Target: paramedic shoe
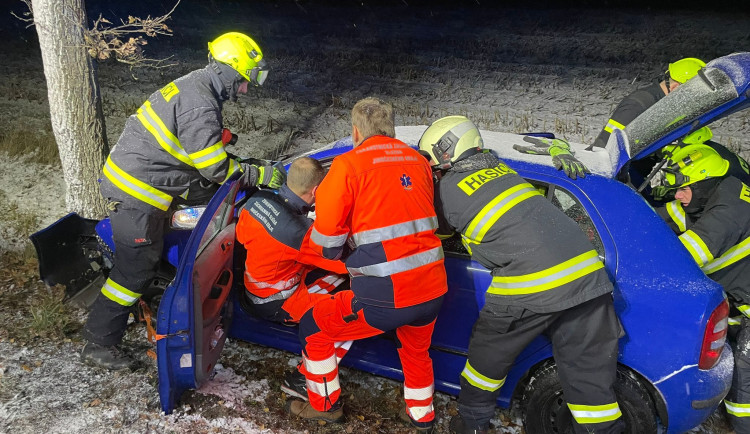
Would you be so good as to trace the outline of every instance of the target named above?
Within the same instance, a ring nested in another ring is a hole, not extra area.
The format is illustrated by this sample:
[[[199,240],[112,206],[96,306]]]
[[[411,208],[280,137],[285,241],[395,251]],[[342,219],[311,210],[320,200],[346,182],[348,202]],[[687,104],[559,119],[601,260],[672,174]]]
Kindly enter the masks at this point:
[[[281,390],[286,394],[304,401],[308,401],[308,397],[305,376],[296,369],[294,371],[286,375],[281,385]]]
[[[456,434],[485,434],[489,432],[489,426],[481,427],[471,427],[466,425],[460,415],[456,415],[451,418],[449,425],[449,432]]]
[[[87,342],[84,347],[81,353],[81,360],[87,364],[92,366],[96,366],[112,370],[118,370],[128,368],[133,368],[136,361],[129,357],[116,346],[104,346],[96,344],[92,342]]]
[[[318,411],[314,409],[308,401],[292,400],[288,400],[285,407],[289,414],[308,420],[320,420],[333,423],[341,423],[344,419],[343,407],[340,401],[334,404],[333,408],[327,411]]]
[[[434,421],[424,422],[418,422],[412,419],[408,413],[407,414],[406,405],[403,406],[399,417],[403,422],[407,423],[416,430],[420,433],[426,433],[430,434],[435,432]]]

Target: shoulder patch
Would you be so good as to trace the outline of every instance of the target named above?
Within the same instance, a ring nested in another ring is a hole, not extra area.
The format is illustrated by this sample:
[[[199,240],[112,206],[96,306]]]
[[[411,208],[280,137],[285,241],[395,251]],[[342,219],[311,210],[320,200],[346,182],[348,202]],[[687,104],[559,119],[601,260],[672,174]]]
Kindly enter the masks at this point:
[[[498,178],[510,173],[511,174],[517,173],[504,163],[500,163],[495,167],[487,169],[483,169],[475,172],[458,182],[457,186],[469,196],[470,196],[481,187],[490,180]]]
[[[740,199],[750,203],[750,187],[749,187],[743,183],[742,186],[740,193]]]
[[[175,84],[174,82],[170,82],[170,83],[163,87],[160,91],[161,94],[165,100],[165,101],[169,102],[172,97],[179,93],[179,89],[178,88]]]

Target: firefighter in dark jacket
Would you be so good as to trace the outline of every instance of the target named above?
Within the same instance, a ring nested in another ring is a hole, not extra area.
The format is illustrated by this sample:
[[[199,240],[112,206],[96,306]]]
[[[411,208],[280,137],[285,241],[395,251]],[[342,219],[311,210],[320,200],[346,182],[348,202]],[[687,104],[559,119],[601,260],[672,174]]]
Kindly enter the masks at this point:
[[[742,315],[737,332],[729,334],[734,353],[735,364],[731,389],[725,400],[725,405],[734,429],[739,434],[750,434],[750,187],[735,177],[726,175],[730,164],[720,154],[707,145],[697,144],[685,146],[675,151],[664,169],[666,187],[676,189],[675,196],[676,200],[658,211],[679,235],[680,240],[696,262],[708,276],[723,286],[733,310]]]
[[[318,161],[309,157],[299,157],[290,166],[286,182],[277,193],[267,190],[261,190],[252,195],[240,212],[236,230],[237,240],[243,244],[247,253],[244,278],[247,307],[255,315],[261,318],[285,324],[297,323],[305,312],[317,301],[327,297],[348,280],[347,271],[342,261],[325,259],[313,251],[309,245],[312,221],[307,214],[312,211],[318,186],[325,176],[325,169]]]
[[[441,223],[439,233],[458,231],[471,257],[492,271],[492,282],[486,293],[485,302],[471,336],[468,359],[460,377],[461,389],[458,402],[459,414],[450,421],[451,432],[474,433],[486,432],[495,410],[497,396],[516,357],[537,335],[544,334],[550,338],[566,401],[574,419],[574,432],[620,433],[625,427],[612,385],[615,380],[619,338],[624,333],[613,309],[612,284],[596,251],[576,224],[508,166],[492,154],[482,151],[483,143],[479,131],[470,120],[462,116],[451,116],[435,121],[423,134],[419,143],[420,150],[429,155],[439,181],[436,191],[436,206]]]
[[[273,167],[242,164],[229,157],[224,148],[227,138],[222,126],[222,104],[228,100],[236,101],[237,95],[246,93],[249,84],[260,86],[268,74],[261,50],[251,38],[243,34],[233,32],[222,35],[209,44],[209,62],[206,67],[189,73],[153,93],[126,123],[123,132],[104,165],[101,187],[102,194],[109,202],[112,228],[116,251],[115,264],[92,307],[84,329],[85,344],[81,357],[87,363],[113,369],[133,366],[133,360],[119,349],[130,312],[156,274],[163,246],[163,238],[170,208],[176,203],[206,203],[214,190],[211,186],[224,183],[239,171],[243,185],[266,185],[277,188],[283,181],[283,174]]]

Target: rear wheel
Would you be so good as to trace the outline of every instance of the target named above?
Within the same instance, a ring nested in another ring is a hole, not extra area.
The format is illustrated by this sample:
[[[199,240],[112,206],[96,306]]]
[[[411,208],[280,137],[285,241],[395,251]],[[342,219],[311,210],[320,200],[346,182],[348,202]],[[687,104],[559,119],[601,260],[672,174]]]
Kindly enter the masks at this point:
[[[562,392],[562,387],[557,374],[557,368],[553,361],[548,361],[537,370],[532,379],[525,388],[522,399],[524,411],[524,426],[526,432],[538,434],[564,434],[573,433],[573,419]],[[657,414],[652,400],[648,392],[635,375],[623,368],[618,366],[615,391],[622,414],[627,427],[626,434],[657,434]]]

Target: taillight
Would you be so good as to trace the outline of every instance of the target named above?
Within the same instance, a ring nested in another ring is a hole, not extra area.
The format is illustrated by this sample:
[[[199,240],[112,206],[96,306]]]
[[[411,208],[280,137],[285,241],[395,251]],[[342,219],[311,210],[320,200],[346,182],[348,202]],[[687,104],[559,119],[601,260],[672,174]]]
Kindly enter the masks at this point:
[[[729,306],[726,298],[712,313],[708,320],[704,334],[700,356],[698,365],[699,369],[710,369],[717,363],[721,355],[726,339],[728,324]]]

